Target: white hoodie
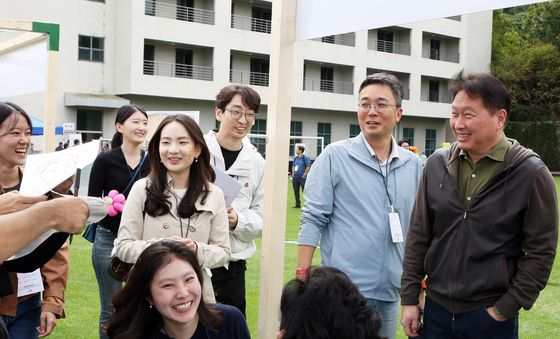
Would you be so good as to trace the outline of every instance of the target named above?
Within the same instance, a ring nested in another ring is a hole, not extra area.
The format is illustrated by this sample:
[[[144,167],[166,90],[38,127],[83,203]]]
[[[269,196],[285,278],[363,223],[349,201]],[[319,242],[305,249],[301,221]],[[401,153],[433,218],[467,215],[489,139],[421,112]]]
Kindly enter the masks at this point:
[[[243,146],[236,160],[226,172],[224,160],[215,132],[210,131],[204,136],[211,154],[211,164],[224,171],[242,184],[242,189],[231,205],[237,213],[238,217],[238,222],[235,230],[230,231],[231,251],[231,261],[245,260],[251,257],[256,250],[256,246],[253,240],[261,236],[262,230],[262,222],[264,198],[264,174],[265,160],[255,147],[245,137],[243,140]]]

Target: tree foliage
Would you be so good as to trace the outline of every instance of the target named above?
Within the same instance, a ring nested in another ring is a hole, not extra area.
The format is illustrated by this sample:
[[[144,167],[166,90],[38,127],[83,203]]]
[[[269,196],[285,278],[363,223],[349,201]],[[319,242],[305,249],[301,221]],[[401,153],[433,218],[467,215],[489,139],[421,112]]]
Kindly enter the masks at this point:
[[[511,123],[506,130],[507,135],[517,139],[523,144],[534,149],[551,169],[560,169],[559,135],[558,130],[560,118],[560,0],[552,1],[494,12],[491,70],[493,74],[502,80],[512,95],[512,110],[509,117]]]

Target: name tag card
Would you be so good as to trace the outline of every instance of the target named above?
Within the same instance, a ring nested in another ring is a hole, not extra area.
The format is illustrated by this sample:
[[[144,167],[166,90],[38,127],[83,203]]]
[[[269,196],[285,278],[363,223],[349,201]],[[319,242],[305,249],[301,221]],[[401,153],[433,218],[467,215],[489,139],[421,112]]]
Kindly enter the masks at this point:
[[[393,243],[400,243],[404,241],[404,239],[401,225],[398,213],[392,212],[390,212],[389,215],[390,227],[392,239]]]
[[[44,289],[42,278],[40,271],[40,268],[30,273],[17,273],[18,281],[18,291],[17,296],[20,297],[31,294],[42,292]]]

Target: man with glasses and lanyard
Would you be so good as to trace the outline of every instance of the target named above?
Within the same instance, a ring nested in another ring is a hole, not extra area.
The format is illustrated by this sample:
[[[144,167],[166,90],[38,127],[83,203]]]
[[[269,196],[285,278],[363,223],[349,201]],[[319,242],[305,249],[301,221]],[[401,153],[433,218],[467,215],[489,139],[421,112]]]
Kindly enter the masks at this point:
[[[212,269],[212,280],[217,302],[235,306],[245,315],[246,306],[245,291],[245,282],[246,260],[252,256],[256,249],[254,238],[261,237],[264,195],[264,159],[246,137],[254,124],[260,105],[260,95],[250,87],[241,85],[231,85],[221,89],[216,98],[215,111],[216,118],[220,123],[219,132],[210,131],[205,135],[205,139],[211,153],[211,164],[225,172],[242,184],[242,189],[231,205],[227,207],[230,231],[231,251],[231,258],[229,264],[225,267]]]
[[[377,73],[367,77],[360,86],[357,116],[361,132],[358,136],[328,145],[316,160],[308,175],[304,194],[305,204],[302,211],[296,276],[303,280],[307,277],[315,249],[321,239],[322,265],[337,267],[347,274],[366,299],[367,305],[380,313],[383,323],[379,333],[381,337],[395,338],[398,314],[400,281],[404,246],[412,208],[422,169],[422,162],[414,154],[398,146],[392,135],[395,125],[401,120],[403,91],[401,85],[395,76],[384,73]]]

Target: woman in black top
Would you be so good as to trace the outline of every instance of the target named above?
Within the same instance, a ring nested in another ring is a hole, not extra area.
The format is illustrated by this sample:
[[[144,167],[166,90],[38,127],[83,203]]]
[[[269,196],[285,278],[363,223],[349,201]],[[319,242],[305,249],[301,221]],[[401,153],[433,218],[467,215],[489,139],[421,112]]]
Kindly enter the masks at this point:
[[[146,112],[140,107],[133,105],[125,105],[118,110],[115,121],[116,132],[111,142],[111,150],[98,155],[93,164],[89,181],[88,196],[104,197],[113,189],[127,196],[133,183],[137,180],[147,175],[149,171],[149,163],[146,152],[140,149],[146,137],[148,120]],[[107,271],[110,261],[114,241],[116,237],[121,217],[120,213],[113,217],[107,215],[98,222],[95,239],[92,251],[92,261],[99,287],[101,308],[100,313],[100,327],[99,332],[100,338],[107,338],[101,328],[111,315],[113,307],[111,303],[111,296],[121,288],[121,283],[110,276]]]

